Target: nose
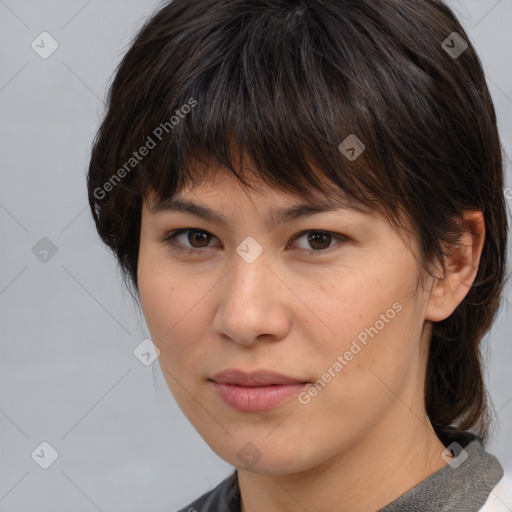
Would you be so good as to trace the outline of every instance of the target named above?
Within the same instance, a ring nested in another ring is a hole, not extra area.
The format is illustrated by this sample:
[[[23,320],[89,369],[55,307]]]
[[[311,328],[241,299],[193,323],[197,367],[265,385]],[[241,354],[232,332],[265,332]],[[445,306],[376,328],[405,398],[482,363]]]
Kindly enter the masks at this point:
[[[271,263],[263,252],[255,261],[249,263],[235,253],[232,259],[234,265],[222,281],[222,285],[218,288],[219,304],[215,314],[213,325],[215,333],[222,338],[246,345],[250,345],[258,339],[266,338],[272,341],[276,341],[286,338],[291,324],[291,311],[287,306],[287,300],[291,301],[292,295]]]

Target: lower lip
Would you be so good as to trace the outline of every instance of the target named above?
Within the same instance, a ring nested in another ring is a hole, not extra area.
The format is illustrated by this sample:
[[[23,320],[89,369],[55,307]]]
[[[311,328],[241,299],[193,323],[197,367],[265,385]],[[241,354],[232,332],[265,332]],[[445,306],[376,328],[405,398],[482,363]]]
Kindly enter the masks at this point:
[[[307,383],[302,383],[286,385],[278,385],[255,387],[247,387],[227,384],[223,384],[211,381],[217,392],[224,402],[235,409],[241,411],[255,412],[269,410],[293,396],[297,395],[303,388],[307,386]]]

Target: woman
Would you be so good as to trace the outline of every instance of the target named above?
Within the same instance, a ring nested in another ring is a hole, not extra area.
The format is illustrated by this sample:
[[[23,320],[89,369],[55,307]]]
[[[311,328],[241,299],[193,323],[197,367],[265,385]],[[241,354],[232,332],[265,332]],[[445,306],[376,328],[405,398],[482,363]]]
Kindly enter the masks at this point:
[[[488,507],[504,471],[498,460],[484,449],[491,427],[479,348],[496,315],[503,285],[508,227],[503,186],[503,164],[495,113],[478,56],[452,11],[440,1],[407,0],[175,0],[160,8],[145,24],[121,62],[109,92],[108,109],[93,146],[88,178],[90,205],[100,236],[115,254],[136,299],[140,301],[168,386],[186,417],[213,450],[236,470],[218,486],[181,510],[194,511],[474,511]]]

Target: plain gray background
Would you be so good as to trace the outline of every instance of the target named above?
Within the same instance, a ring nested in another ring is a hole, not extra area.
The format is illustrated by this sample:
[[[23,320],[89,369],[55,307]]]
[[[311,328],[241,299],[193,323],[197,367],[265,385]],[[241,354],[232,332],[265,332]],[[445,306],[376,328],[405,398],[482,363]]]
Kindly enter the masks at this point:
[[[103,113],[105,92],[114,69],[143,20],[160,2],[145,0],[0,1],[0,41],[2,50],[0,71],[1,169],[0,211],[2,254],[0,277],[1,346],[0,369],[0,510],[4,512],[53,511],[172,511],[184,506],[227,476],[232,467],[216,456],[190,425],[173,400],[157,364],[146,367],[133,355],[134,348],[150,333],[121,282],[114,259],[99,242],[87,204],[85,177],[91,144]],[[480,54],[497,111],[502,138],[508,154],[512,155],[512,0],[451,1]],[[507,474],[512,474],[512,393],[509,300],[511,290],[507,287],[506,302],[484,346],[489,389],[498,417],[498,431],[487,450],[497,455]],[[30,455],[45,440],[58,452],[58,459],[47,469],[42,469]],[[58,49],[45,60],[30,45],[45,30],[58,42]],[[43,263],[32,251],[42,237],[48,238],[58,251]],[[509,162],[506,183],[511,186]],[[507,502],[512,511],[512,495]]]

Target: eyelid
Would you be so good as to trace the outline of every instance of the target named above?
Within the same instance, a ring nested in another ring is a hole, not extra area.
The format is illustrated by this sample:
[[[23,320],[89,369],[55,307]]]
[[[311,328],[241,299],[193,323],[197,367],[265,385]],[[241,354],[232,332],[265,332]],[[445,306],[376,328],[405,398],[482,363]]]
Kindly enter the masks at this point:
[[[176,249],[192,254],[197,254],[206,252],[212,249],[211,245],[204,248],[196,248],[184,246],[181,244],[175,242],[176,237],[181,234],[194,231],[206,233],[210,235],[214,238],[218,238],[207,230],[200,228],[182,228],[171,231],[165,234],[159,241],[165,245],[171,246]]]
[[[318,229],[308,229],[300,232],[295,235],[290,241],[293,242],[301,237],[306,234],[311,233],[318,233],[325,234],[330,236],[335,239],[339,242],[325,249],[315,251],[311,249],[303,249],[301,248],[297,250],[303,253],[314,256],[320,256],[329,254],[334,251],[338,250],[340,244],[348,240],[348,237],[341,234],[326,230]]]
[[[206,233],[217,239],[217,237],[205,229],[189,227],[190,228],[181,228],[168,232],[158,240],[165,245],[172,246],[174,249],[183,251],[189,254],[197,254],[209,252],[215,247],[213,246],[208,246],[201,248],[196,248],[185,246],[182,244],[175,242],[176,237],[181,234],[194,231]],[[328,235],[339,241],[335,244],[325,249],[317,250],[299,248],[297,251],[315,256],[327,255],[334,251],[339,249],[339,244],[348,240],[348,237],[344,235],[330,231],[318,229],[306,229],[308,230],[303,230],[293,236],[290,242],[286,247],[304,235],[310,233],[319,233]]]

